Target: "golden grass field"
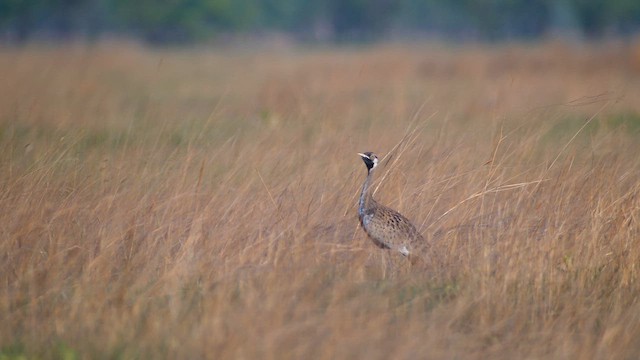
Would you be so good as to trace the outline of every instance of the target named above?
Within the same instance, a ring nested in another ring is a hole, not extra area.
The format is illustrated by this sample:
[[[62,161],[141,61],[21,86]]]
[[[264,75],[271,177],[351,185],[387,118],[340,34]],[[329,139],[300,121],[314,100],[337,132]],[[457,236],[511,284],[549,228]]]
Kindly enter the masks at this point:
[[[564,43],[448,46],[436,44],[415,46],[389,45],[356,48],[152,49],[126,43],[104,43],[95,45],[33,46],[0,50],[0,359],[52,358],[181,359],[638,359],[640,348],[640,44],[569,45]],[[403,257],[377,249],[358,226],[357,200],[366,170],[357,152],[374,151],[386,157],[379,169],[377,199],[410,217],[431,245],[429,264],[412,268]]]

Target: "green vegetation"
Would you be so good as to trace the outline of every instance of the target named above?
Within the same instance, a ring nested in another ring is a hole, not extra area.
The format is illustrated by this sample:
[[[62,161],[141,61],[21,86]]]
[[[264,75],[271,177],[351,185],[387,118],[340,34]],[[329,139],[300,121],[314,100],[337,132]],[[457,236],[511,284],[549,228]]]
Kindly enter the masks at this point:
[[[25,360],[29,358],[25,354],[24,346],[20,344],[13,344],[11,345],[6,345],[0,348],[0,360]]]
[[[391,30],[396,34],[412,34],[421,33],[438,34],[460,39],[488,39],[539,38],[554,30],[575,28],[591,39],[607,34],[628,35],[637,32],[640,27],[640,2],[633,0],[533,0],[456,0],[452,1],[436,0],[245,0],[230,1],[226,0],[129,1],[125,0],[37,0],[25,1],[7,0],[0,3],[0,31],[5,33],[5,38],[15,41],[24,41],[33,36],[75,37],[80,36],[95,37],[105,34],[129,34],[154,43],[181,43],[207,39],[220,34],[239,33],[285,32],[305,40],[373,40],[385,35]]]
[[[26,360],[36,358],[41,358],[63,360],[75,360],[79,359],[77,352],[61,342],[51,347],[51,349],[43,349],[43,353],[36,354],[31,351],[26,350],[22,344],[16,343],[18,344],[8,345],[0,348],[0,360]]]

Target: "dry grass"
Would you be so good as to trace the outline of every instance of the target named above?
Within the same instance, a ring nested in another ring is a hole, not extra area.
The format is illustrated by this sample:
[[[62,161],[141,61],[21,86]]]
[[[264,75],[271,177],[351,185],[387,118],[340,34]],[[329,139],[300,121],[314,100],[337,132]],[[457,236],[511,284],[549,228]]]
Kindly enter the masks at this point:
[[[462,48],[447,47],[261,51],[149,50],[125,44],[104,44],[93,47],[3,49],[0,54],[0,357],[83,358],[399,358],[403,359],[570,358],[633,359],[640,355],[640,175],[640,50],[628,44],[567,48],[561,44]],[[432,244],[432,261],[425,269],[411,268],[401,258],[386,255],[372,244],[357,226],[356,199],[366,171],[356,153],[369,150],[388,155],[377,198],[413,219]]]

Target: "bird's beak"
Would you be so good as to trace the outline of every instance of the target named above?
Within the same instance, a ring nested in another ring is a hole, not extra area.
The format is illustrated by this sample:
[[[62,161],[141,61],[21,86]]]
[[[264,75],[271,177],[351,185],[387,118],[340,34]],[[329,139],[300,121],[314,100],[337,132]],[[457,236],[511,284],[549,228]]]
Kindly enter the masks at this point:
[[[358,153],[359,156],[364,158],[368,158],[367,157],[366,155],[362,153]]]

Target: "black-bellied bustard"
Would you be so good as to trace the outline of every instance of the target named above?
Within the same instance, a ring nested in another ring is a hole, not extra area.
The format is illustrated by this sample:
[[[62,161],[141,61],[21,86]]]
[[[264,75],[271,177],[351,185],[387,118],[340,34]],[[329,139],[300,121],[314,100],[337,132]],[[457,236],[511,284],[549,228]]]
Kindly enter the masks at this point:
[[[398,212],[381,204],[377,203],[373,197],[370,187],[374,173],[379,161],[377,155],[371,152],[359,153],[367,168],[368,173],[362,188],[358,210],[360,222],[364,230],[376,245],[381,248],[397,251],[406,257],[413,263],[419,262],[422,257],[414,252],[418,249],[424,249],[425,245],[424,239],[409,220]]]

